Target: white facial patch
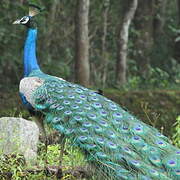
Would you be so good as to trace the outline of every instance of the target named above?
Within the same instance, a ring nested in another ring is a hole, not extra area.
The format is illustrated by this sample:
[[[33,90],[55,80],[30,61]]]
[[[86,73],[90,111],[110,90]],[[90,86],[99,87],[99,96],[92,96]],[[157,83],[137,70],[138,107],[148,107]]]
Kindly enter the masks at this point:
[[[27,17],[23,17],[20,21],[21,24],[25,24],[29,21],[29,17],[25,16]]]
[[[25,96],[27,101],[33,106],[35,105],[34,99],[33,98],[33,94],[36,90],[39,87],[43,84],[44,80],[37,77],[27,77],[23,78],[20,82],[19,89],[20,93],[21,93]]]

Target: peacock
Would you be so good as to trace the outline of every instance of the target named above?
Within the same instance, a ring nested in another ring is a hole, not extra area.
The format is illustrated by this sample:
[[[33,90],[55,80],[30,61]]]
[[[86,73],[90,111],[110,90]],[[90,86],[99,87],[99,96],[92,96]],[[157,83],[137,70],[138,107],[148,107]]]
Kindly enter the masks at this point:
[[[73,147],[77,147],[81,150],[89,164],[101,175],[101,179],[128,180],[176,180],[180,179],[180,150],[172,145],[167,137],[162,134],[156,129],[142,122],[111,100],[96,92],[80,85],[71,83],[61,78],[49,75],[42,72],[37,62],[36,53],[37,25],[33,17],[42,11],[37,5],[29,5],[29,15],[25,16],[17,20],[12,24],[20,24],[27,27],[27,36],[25,41],[23,61],[24,65],[24,75],[20,82],[19,90],[22,102],[27,109],[33,114],[42,114],[44,119],[39,123],[46,123],[68,139]]]

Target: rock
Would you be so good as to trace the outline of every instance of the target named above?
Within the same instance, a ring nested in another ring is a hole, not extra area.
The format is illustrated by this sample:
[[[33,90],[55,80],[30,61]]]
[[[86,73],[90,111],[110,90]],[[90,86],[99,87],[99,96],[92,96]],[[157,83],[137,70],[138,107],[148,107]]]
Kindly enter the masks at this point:
[[[39,137],[39,129],[35,123],[31,121],[28,121],[22,118],[7,117],[4,117],[0,118],[0,154],[5,154],[18,153],[23,154],[27,163],[34,164],[36,160],[37,154],[37,148]]]

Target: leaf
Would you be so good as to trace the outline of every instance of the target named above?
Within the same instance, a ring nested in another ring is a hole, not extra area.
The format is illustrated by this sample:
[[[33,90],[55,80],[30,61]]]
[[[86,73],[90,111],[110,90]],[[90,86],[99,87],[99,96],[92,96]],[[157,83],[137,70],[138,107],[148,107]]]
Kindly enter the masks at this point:
[[[180,40],[180,36],[178,36],[175,40],[175,42],[179,42]]]

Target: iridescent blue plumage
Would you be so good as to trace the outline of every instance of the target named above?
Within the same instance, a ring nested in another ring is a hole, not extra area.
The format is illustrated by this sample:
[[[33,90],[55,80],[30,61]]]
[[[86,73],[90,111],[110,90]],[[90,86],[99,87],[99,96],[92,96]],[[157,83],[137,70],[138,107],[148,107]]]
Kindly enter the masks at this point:
[[[25,78],[22,79],[20,85],[20,92],[24,103],[28,103],[33,107],[35,111],[39,111],[44,114],[46,123],[70,140],[73,146],[78,147],[84,154],[88,162],[95,167],[98,173],[105,177],[113,179],[142,180],[148,180],[152,179],[163,180],[168,180],[172,179],[176,180],[180,179],[180,150],[170,144],[169,140],[154,128],[140,121],[126,111],[125,111],[117,104],[107,98],[79,85],[71,83],[59,78],[42,73],[37,63],[35,48],[35,44],[37,32],[36,29],[30,29],[28,31],[27,39],[25,44],[24,57]]]
[[[26,77],[34,70],[40,70],[39,66],[37,62],[36,53],[36,43],[37,33],[37,29],[33,29],[29,28],[28,30],[28,34],[26,40],[24,48],[24,77]]]

